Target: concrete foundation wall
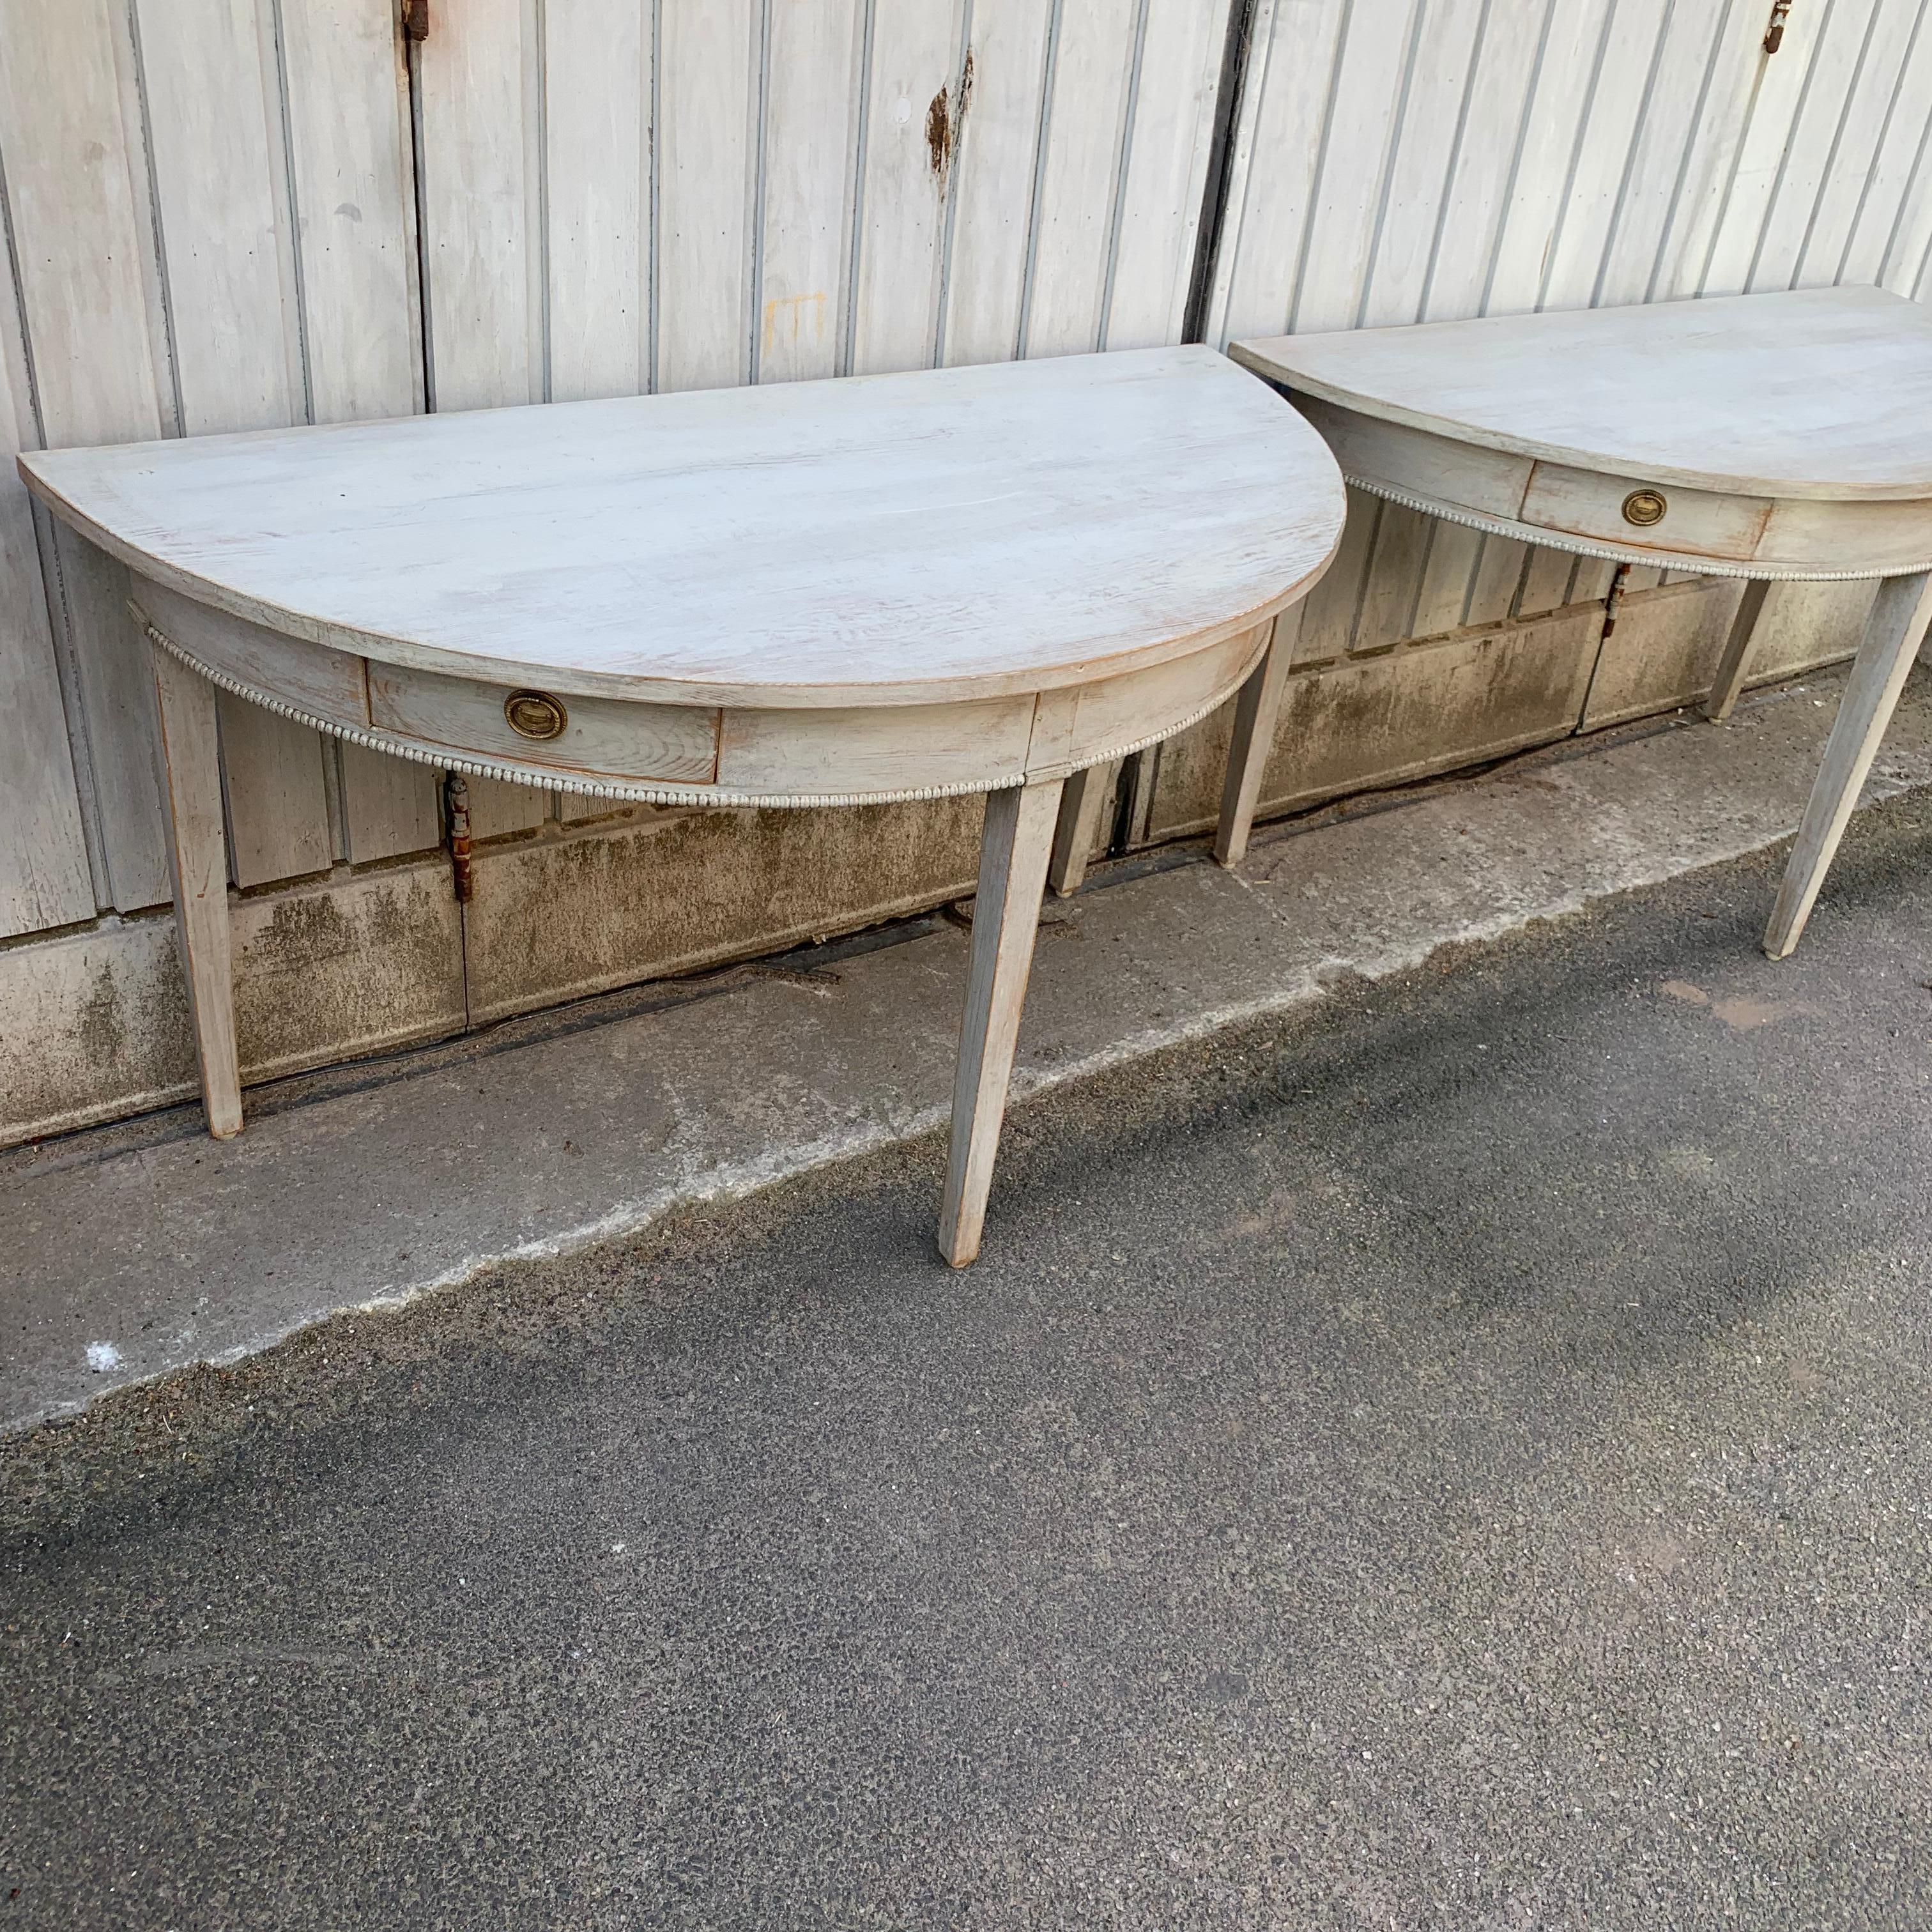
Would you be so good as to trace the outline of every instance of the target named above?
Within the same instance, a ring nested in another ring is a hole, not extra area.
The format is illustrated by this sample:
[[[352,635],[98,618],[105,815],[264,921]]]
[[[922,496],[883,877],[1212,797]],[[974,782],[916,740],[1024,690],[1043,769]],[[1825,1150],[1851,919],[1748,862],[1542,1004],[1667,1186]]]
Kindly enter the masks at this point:
[[[1262,817],[1304,811],[1335,798],[1480,764],[1516,751],[1696,702],[1710,687],[1742,589],[1736,580],[1703,578],[1657,586],[1626,596],[1610,637],[1604,638],[1604,604],[1576,604],[1300,665],[1290,674],[1263,788]],[[1778,586],[1768,599],[1748,681],[1762,685],[1843,659],[1855,649],[1876,591],[1870,584]],[[1232,716],[1226,710],[1161,747],[1144,837],[1154,842],[1205,832],[1216,816]]]

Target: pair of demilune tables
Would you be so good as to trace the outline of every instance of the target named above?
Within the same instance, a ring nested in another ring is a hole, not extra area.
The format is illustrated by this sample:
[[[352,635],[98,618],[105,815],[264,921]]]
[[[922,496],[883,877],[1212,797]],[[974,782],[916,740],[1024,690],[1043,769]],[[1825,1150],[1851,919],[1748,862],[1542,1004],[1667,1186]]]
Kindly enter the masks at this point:
[[[1232,866],[1244,853],[1304,598],[1333,556],[1345,520],[1344,484],[1487,532],[1602,558],[1742,578],[1748,585],[1708,711],[1726,716],[1744,675],[1765,586],[1778,579],[1882,578],[1764,941],[1780,958],[1796,944],[1932,611],[1932,315],[1879,290],[1844,289],[1244,341],[1224,357],[1196,346],[789,386],[520,408],[22,456],[21,471],[50,511],[131,570],[133,621],[151,649],[178,918],[210,1132],[242,1128],[214,688],[356,742],[435,766],[612,799],[677,806],[801,807],[987,795],[938,1246],[956,1267],[976,1257],[1043,890],[1076,874],[1095,831],[1097,766],[1172,734],[1239,693],[1216,854]]]

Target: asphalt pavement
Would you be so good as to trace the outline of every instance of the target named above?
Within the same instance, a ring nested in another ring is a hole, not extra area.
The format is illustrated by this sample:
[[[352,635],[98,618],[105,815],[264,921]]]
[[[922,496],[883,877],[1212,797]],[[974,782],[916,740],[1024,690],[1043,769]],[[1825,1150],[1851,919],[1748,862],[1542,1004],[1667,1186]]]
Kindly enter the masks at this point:
[[[1782,850],[1678,878],[1050,1092],[1013,1114],[980,1265],[952,1274],[930,1248],[941,1148],[929,1136],[561,1260],[510,1264],[392,1314],[338,1317],[252,1359],[131,1390],[7,1444],[0,1553],[0,1928],[1904,1928],[1932,1916],[1932,796],[1917,792],[1861,814],[1799,955],[1773,966],[1756,949]]]

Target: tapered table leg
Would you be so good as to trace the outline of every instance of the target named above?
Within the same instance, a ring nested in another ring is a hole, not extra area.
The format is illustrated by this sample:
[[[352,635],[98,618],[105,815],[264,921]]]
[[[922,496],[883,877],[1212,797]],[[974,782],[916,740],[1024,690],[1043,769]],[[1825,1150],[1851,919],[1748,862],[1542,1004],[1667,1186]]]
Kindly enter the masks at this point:
[[[1283,686],[1300,630],[1303,606],[1298,603],[1278,616],[1269,648],[1238,694],[1214,848],[1216,860],[1227,868],[1238,866],[1245,855],[1264,772],[1272,747]]]
[[[1702,710],[1709,722],[1723,722],[1729,719],[1740,693],[1753,640],[1770,585],[1766,580],[1748,580],[1730,632],[1723,658]]]
[[[964,1016],[960,1034],[947,1170],[938,1235],[940,1253],[956,1268],[971,1263],[978,1253],[1063,785],[1058,779],[990,793],[987,798]]]
[[[1065,782],[1054,835],[1048,877],[1049,886],[1058,896],[1066,897],[1077,891],[1083,881],[1108,790],[1106,778],[1108,766],[1089,767],[1072,774]]]
[[[157,702],[156,766],[166,814],[178,936],[209,1132],[216,1138],[230,1138],[242,1131],[242,1114],[233,1006],[226,856],[220,792],[214,693],[212,686],[159,647],[151,647]]]
[[[1888,579],[1881,588],[1839,708],[1762,943],[1768,956],[1782,959],[1796,949],[1932,616],[1932,572]]]

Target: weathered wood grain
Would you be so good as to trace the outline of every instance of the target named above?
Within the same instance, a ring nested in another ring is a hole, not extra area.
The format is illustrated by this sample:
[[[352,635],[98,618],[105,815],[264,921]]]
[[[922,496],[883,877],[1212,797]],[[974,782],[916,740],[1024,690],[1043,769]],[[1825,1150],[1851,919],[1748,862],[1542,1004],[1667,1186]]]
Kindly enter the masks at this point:
[[[1895,92],[1887,106],[1876,152],[1860,187],[1859,202],[1835,278],[1850,283],[1870,282],[1908,296],[1922,294],[1918,280],[1932,233],[1932,199],[1924,190],[1932,176],[1932,10],[1922,4],[1898,70]]]
[[[1334,62],[1338,56],[1347,8],[1340,0],[1256,0],[1241,121],[1238,130],[1228,226],[1217,251],[1216,278],[1210,311],[1209,340],[1224,343],[1231,333],[1251,334],[1293,326],[1293,308],[1307,229],[1318,191]]]
[[[1788,243],[1780,246],[1774,265],[1768,246],[1760,264],[1760,285],[1778,286],[1777,269],[1784,268],[1784,286],[1804,286],[1877,278],[1847,272],[1846,259],[1858,218],[1875,188],[1888,191],[1872,179],[1901,104],[1908,119],[1932,109],[1932,94],[1904,92],[1911,54],[1924,36],[1924,8],[1879,0],[1869,14],[1868,32],[1831,137],[1814,146],[1801,137],[1802,155],[1792,178],[1802,182],[1810,206],[1794,256]],[[1834,21],[1834,37],[1849,38],[1852,20]]]
[[[1643,97],[1623,155],[1594,157],[1592,184],[1615,192],[1598,260],[1579,250],[1569,288],[1587,287],[1580,299],[1566,293],[1558,306],[1610,306],[1660,299],[1678,292],[1671,261],[1678,250],[1696,248],[1694,232],[1701,211],[1714,212],[1718,196],[1709,188],[1708,174],[1748,97],[1732,77],[1754,71],[1756,63],[1732,59],[1727,17],[1748,16],[1750,8],[1731,0],[1728,5],[1666,8],[1643,80]],[[1622,54],[1621,40],[1613,39],[1610,53]]]
[[[410,414],[424,406],[407,85],[388,0],[280,0],[290,177],[302,281],[302,350],[310,420],[323,422]]]
[[[424,165],[418,186],[428,303],[429,386],[434,408],[451,412],[542,400],[547,392],[547,294],[543,277],[536,22],[532,0],[466,0],[442,8],[434,32],[418,48]]]
[[[369,721],[375,728],[421,744],[556,771],[561,777],[617,776],[705,786],[716,778],[718,754],[717,714],[707,708],[638,704],[574,696],[563,710],[564,728],[549,740],[536,740],[516,732],[506,714],[513,689],[386,664],[370,664],[368,672]]]
[[[1388,192],[1406,107],[1405,80],[1411,79],[1424,0],[1395,0],[1383,8],[1349,9],[1324,109],[1328,134],[1306,234],[1291,292],[1291,328],[1298,334],[1358,326],[1378,238],[1377,215]]]
[[[886,706],[732,710],[724,713],[717,752],[717,783],[724,791],[830,796],[853,793],[969,789],[982,783],[1018,782],[1024,773],[1036,706],[1031,694],[962,704]]]
[[[1655,493],[1666,507],[1658,521],[1640,527],[1633,525],[1622,508],[1632,494],[1628,476],[1609,476],[1559,463],[1539,460],[1532,472],[1517,521],[1632,548],[1658,549],[1743,562],[1754,556],[1774,506],[1768,496],[1720,494],[1676,487]]]
[[[382,662],[493,681],[666,703],[856,704],[999,696],[1159,662],[1255,622],[1290,602],[1329,555],[1342,504],[1332,458],[1294,412],[1221,357],[1198,347],[850,380],[800,388],[780,399],[740,390],[472,414],[22,459],[51,508],[167,586],[273,628]]]
[[[1636,203],[1631,218],[1634,243],[1654,238],[1656,249],[1646,290],[1606,291],[1600,299],[1606,303],[1623,298],[1666,301],[1690,298],[1700,293],[1728,208],[1731,184],[1753,128],[1789,116],[1790,99],[1763,88],[1763,26],[1745,0],[1727,0],[1716,18],[1708,59],[1698,82],[1690,129],[1667,199]]]
[[[1832,289],[1688,304],[1669,304],[1241,343],[1240,358],[1271,378],[1342,406],[1369,406],[1380,418],[1496,450],[1697,490],[1832,500],[1912,499],[1932,496],[1932,448],[1922,428],[1932,410],[1932,313],[1879,290]]]
[[[1609,0],[1558,0],[1542,24],[1533,77],[1514,152],[1500,229],[1481,298],[1482,314],[1509,316],[1538,308],[1556,257],[1560,228],[1574,184],[1580,149],[1589,141],[1592,119],[1579,109],[1592,100],[1593,78],[1600,81],[1604,42],[1622,9]]]
[[[1296,405],[1328,442],[1348,477],[1431,499],[1446,499],[1491,516],[1514,519],[1520,511],[1534,460],[1512,453],[1473,447],[1450,436],[1432,434],[1310,397],[1299,396]],[[1247,346],[1233,345],[1236,360],[1248,360]]]
[[[1837,262],[1821,274],[1806,262],[1814,242],[1838,252],[1829,240],[1829,223],[1820,233],[1821,201],[1828,178],[1854,182],[1863,171],[1861,151],[1868,160],[1880,116],[1875,98],[1860,101],[1860,82],[1876,55],[1884,65],[1874,79],[1888,85],[1898,57],[1894,50],[1888,61],[1876,30],[1888,18],[1906,25],[1905,9],[1879,0],[1835,0],[1828,32],[1821,28],[1795,110],[1790,138],[1774,172],[1768,204],[1745,272],[1744,288],[1770,291],[1833,279]],[[1846,164],[1844,175],[1836,173],[1841,156]]]
[[[1382,326],[1421,321],[1429,299],[1430,275],[1443,239],[1441,200],[1450,168],[1466,136],[1466,103],[1480,44],[1479,36],[1488,8],[1484,0],[1432,0],[1418,12],[1379,222],[1358,317],[1360,326]]]

